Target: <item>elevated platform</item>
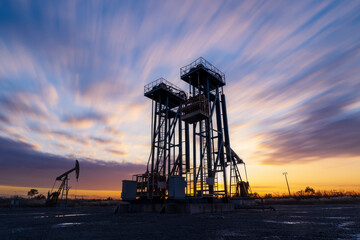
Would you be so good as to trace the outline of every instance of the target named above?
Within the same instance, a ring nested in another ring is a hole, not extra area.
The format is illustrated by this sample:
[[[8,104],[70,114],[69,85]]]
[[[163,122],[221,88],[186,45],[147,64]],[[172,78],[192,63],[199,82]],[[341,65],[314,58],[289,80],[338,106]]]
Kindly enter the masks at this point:
[[[167,96],[169,100],[168,103],[169,108],[172,108],[180,106],[187,98],[186,93],[182,90],[173,84],[169,82],[163,78],[160,78],[144,86],[144,96],[145,96],[157,102],[161,101],[162,102],[160,103],[165,105],[165,100]]]
[[[187,122],[190,123],[194,123],[200,121],[209,117],[209,101],[204,95],[200,94],[190,98],[186,101],[183,103],[182,112],[182,119]]]
[[[211,91],[217,88],[217,87],[221,87],[225,85],[225,74],[203,58],[201,57],[196,60],[188,65],[185,66],[180,69],[180,73],[181,79],[190,84],[196,86],[199,84],[205,86],[206,84],[206,80],[209,79],[209,90]]]

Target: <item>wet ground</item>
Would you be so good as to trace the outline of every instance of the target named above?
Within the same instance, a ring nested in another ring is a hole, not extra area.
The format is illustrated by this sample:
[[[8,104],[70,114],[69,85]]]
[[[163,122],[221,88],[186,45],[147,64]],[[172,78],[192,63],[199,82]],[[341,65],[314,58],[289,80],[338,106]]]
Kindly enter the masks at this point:
[[[114,207],[60,208],[46,208],[0,209],[0,239],[127,239],[360,239],[360,205],[356,204],[337,205],[280,205],[275,206],[276,211],[264,210],[240,210],[230,213],[184,215],[150,214],[113,214]]]

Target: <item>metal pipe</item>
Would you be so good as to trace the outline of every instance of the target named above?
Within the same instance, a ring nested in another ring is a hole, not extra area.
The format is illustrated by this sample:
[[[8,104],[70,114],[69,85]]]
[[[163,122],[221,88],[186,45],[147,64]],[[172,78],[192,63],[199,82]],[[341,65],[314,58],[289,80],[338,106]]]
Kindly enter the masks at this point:
[[[200,132],[199,130],[200,135],[199,133],[200,151],[200,171],[201,187],[201,192],[203,195],[203,185],[204,181],[203,164],[204,157],[203,154],[203,143],[204,141],[202,129],[203,129],[203,121],[200,121],[199,124]]]
[[[196,176],[196,124],[197,123],[193,124],[193,180],[194,188],[193,186],[194,192],[194,197],[196,197],[196,179],[197,181]]]
[[[185,154],[186,168],[186,172],[189,172],[190,170],[190,143],[189,128],[189,124],[185,122]]]
[[[178,129],[179,133],[178,132],[179,138],[179,156],[178,156],[180,161],[179,166],[179,175],[182,176],[183,170],[183,165],[182,148],[182,127],[181,110],[181,104],[179,107],[180,113],[178,121],[179,121]]]
[[[224,189],[226,197],[227,195],[227,185],[226,168],[226,164],[224,160],[224,151],[223,136],[222,125],[221,114],[220,103],[219,94],[219,90],[217,87],[216,92],[216,100],[215,98],[216,112],[217,125],[218,135],[218,153],[220,156],[220,163],[223,169]],[[215,171],[217,166],[214,167]]]
[[[223,113],[223,117],[224,131],[225,142],[226,154],[227,162],[231,162],[231,155],[230,140],[229,136],[228,121],[227,117],[226,102],[225,95],[223,94],[221,94],[221,101]]]
[[[151,168],[151,178],[152,184],[150,189],[150,179],[147,179],[148,185],[148,190],[147,188],[148,194],[149,197],[149,192],[152,191],[152,190],[154,186],[154,167],[155,143],[156,135],[155,130],[156,132],[157,113],[156,115],[158,103],[155,102],[155,104],[153,104],[152,117],[155,120],[153,120],[152,139],[152,148],[151,153],[152,151]],[[155,110],[154,108],[155,105]]]
[[[209,177],[215,177],[213,173],[212,172],[212,160],[211,155],[212,157],[211,150],[211,135],[210,122],[210,118],[209,118],[205,120],[206,136],[207,158],[208,176]],[[207,77],[206,82],[206,86],[205,93],[206,97],[210,103],[209,98],[209,80]],[[209,185],[209,194],[213,194],[213,185]]]
[[[164,136],[163,153],[163,174],[166,178],[166,166],[167,148],[167,144],[168,126],[168,97],[166,97],[165,102],[165,122],[164,120],[165,125]]]

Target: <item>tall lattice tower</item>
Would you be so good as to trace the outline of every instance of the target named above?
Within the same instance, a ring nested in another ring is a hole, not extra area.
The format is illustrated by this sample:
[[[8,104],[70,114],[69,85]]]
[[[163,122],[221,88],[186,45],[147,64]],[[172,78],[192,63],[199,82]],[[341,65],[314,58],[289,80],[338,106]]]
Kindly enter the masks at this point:
[[[148,160],[147,171],[143,174],[135,175],[137,186],[137,196],[150,199],[157,198],[162,198],[168,195],[169,176],[182,176],[183,167],[182,164],[182,136],[181,105],[186,99],[186,94],[181,89],[162,78],[161,78],[149,84],[144,87],[144,95],[152,100],[151,145],[151,152]]]
[[[227,116],[225,95],[223,89],[225,85],[225,74],[218,69],[203,58],[200,58],[180,69],[180,78],[189,84],[189,98],[183,103],[182,110],[182,119],[187,123],[191,125],[192,141],[192,151],[191,156],[192,160],[191,173],[187,175],[187,184],[188,182],[187,194],[196,197],[230,196],[235,194],[239,195],[242,188],[242,196],[247,195],[247,187],[246,183],[242,181],[237,165],[244,162],[234,153],[230,146],[229,130]]]
[[[146,173],[134,175],[133,181],[123,181],[123,199],[132,200],[140,198],[145,199],[191,199],[204,198],[211,199],[215,198],[242,197],[248,196],[248,182],[242,180],[238,166],[244,163],[230,147],[230,141],[225,96],[223,89],[225,85],[225,74],[203,58],[199,58],[188,65],[180,68],[180,78],[187,83],[189,88],[188,95],[184,91],[162,78],[144,86],[144,95],[152,100],[151,143],[151,151],[148,161]]]

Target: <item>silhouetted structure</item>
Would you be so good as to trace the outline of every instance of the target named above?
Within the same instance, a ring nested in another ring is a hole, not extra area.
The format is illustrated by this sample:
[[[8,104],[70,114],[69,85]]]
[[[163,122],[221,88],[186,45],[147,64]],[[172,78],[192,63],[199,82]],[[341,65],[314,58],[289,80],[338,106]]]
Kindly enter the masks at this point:
[[[287,174],[289,174],[287,172],[283,172],[283,174],[285,177],[286,181],[289,194],[289,198],[291,195],[290,190],[287,178]]]
[[[205,199],[237,197],[248,197],[249,183],[242,179],[238,166],[243,163],[246,174],[245,164],[242,159],[231,149],[225,97],[223,86],[225,86],[225,74],[204,59],[200,58],[190,64],[180,69],[180,78],[188,84],[190,90],[187,94],[179,88],[161,78],[149,84],[144,87],[144,95],[152,100],[151,149],[146,172],[134,176],[132,181],[123,181],[123,191],[122,196],[123,200],[148,199],[192,199],[196,198]]]
[[[68,193],[70,188],[68,184],[68,180],[69,180],[68,176],[70,173],[75,171],[77,181],[78,181],[79,175],[79,171],[80,169],[78,160],[76,160],[75,165],[75,167],[64,173],[56,178],[50,194],[50,191],[48,192],[48,196],[46,201],[46,205],[51,206],[53,206],[57,204],[59,200],[60,194],[62,200],[65,194],[65,202],[67,205]],[[61,183],[58,189],[58,190],[53,192],[54,187],[57,181],[61,181]]]

